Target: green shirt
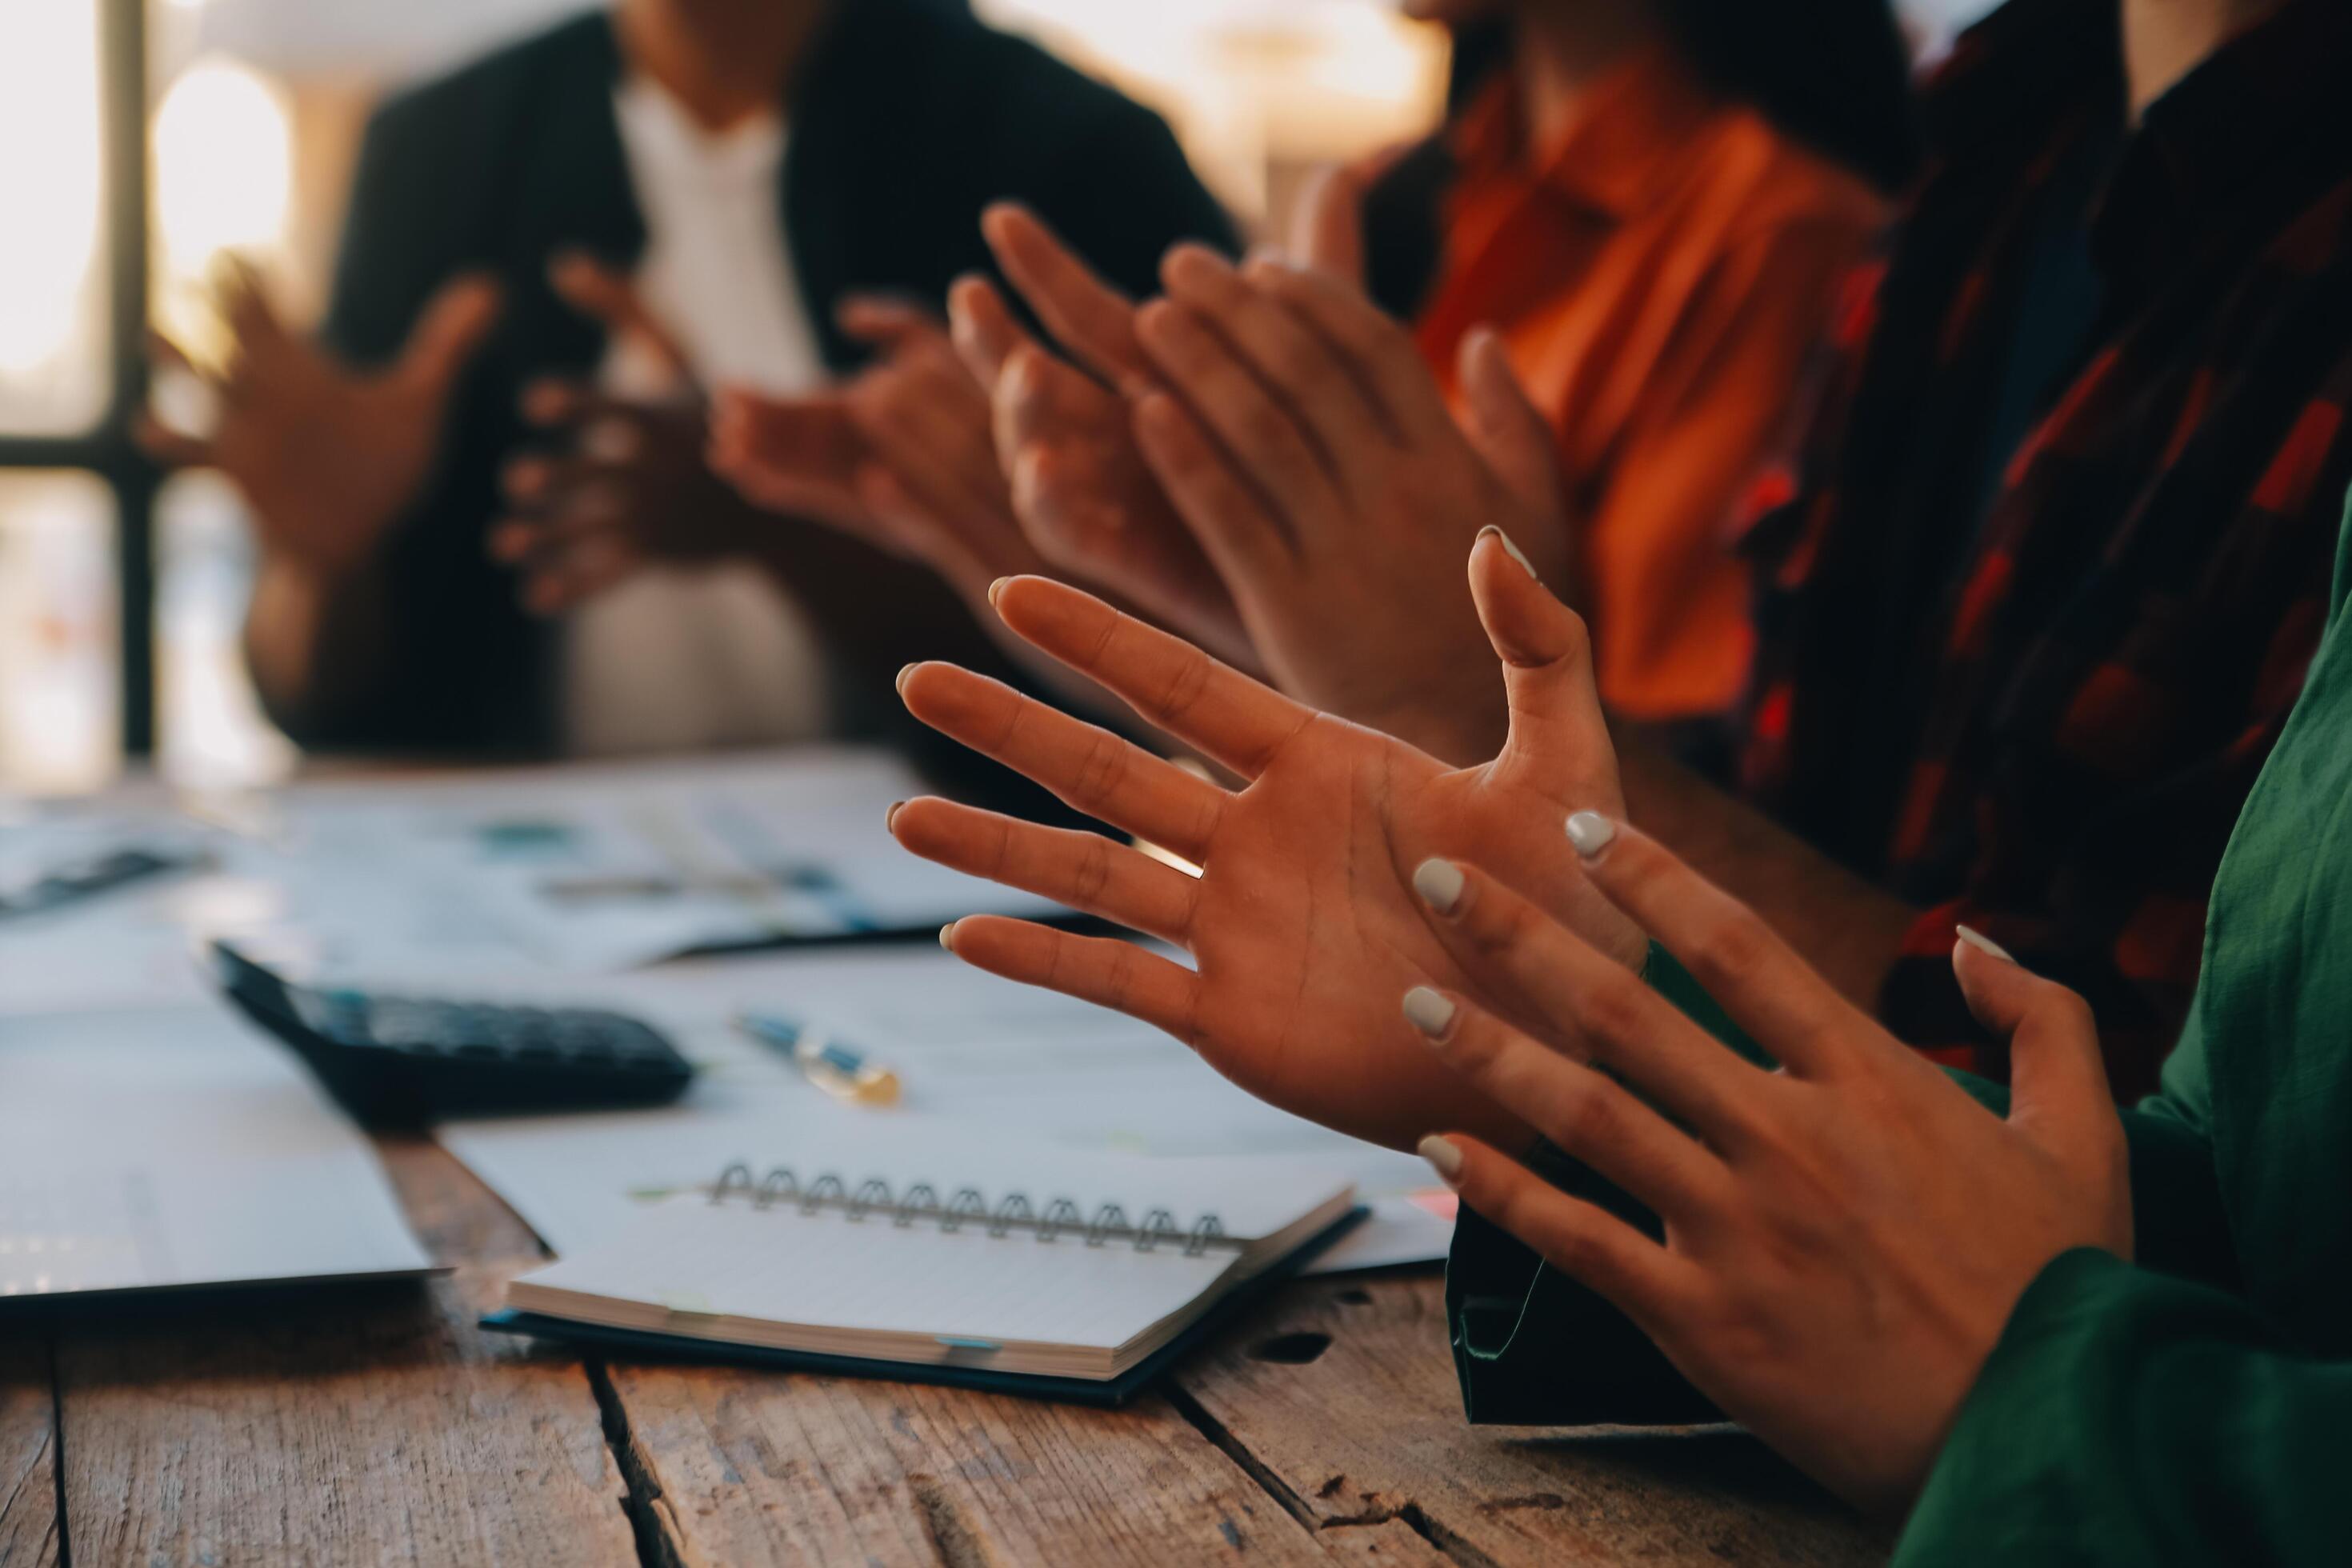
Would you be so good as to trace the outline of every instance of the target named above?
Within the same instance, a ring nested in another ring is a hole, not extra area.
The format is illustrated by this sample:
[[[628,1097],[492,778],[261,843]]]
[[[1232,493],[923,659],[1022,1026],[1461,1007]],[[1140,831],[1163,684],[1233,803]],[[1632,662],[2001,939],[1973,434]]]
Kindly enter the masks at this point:
[[[1898,1563],[2344,1561],[2352,1556],[2352,514],[2347,514],[2328,629],[2296,707],[2243,810],[2213,886],[2200,989],[2158,1093],[2124,1115],[2131,1142],[2137,1262],[2084,1249],[2059,1257],[2031,1284],[1968,1398],[1897,1548]],[[1465,1215],[1447,1279],[1455,1353],[1472,1420],[1549,1423],[1701,1419],[1710,1409],[1620,1317],[1475,1215]],[[1753,1051],[1671,960],[1654,953],[1652,984],[1736,1048]],[[1647,1222],[1628,1201],[1572,1163],[1558,1160],[1549,1175]],[[1964,1079],[1971,1092],[2000,1109],[1999,1089]]]

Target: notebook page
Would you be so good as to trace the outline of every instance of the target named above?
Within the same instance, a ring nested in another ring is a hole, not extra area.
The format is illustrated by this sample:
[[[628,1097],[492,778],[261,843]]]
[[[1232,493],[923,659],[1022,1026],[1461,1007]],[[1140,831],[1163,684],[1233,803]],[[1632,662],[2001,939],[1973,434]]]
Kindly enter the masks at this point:
[[[947,1233],[933,1222],[898,1226],[880,1215],[854,1222],[836,1211],[757,1210],[687,1198],[657,1206],[612,1246],[559,1262],[515,1282],[510,1304],[540,1310],[564,1310],[548,1293],[561,1291],[688,1312],[874,1337],[897,1335],[1116,1351],[1209,1292],[1235,1259],[1222,1248],[1190,1257],[1178,1247],[1094,1247],[1068,1235],[1048,1243],[1018,1232],[992,1237],[979,1225]]]

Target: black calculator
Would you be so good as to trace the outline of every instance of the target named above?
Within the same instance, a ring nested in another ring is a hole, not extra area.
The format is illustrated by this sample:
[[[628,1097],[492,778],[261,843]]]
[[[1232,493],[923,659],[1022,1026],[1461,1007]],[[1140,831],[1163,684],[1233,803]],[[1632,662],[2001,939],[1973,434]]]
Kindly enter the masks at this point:
[[[667,1102],[684,1092],[694,1070],[663,1035],[639,1020],[608,1011],[458,1003],[298,986],[222,942],[211,944],[214,969],[227,996],[245,1013],[294,1049],[333,1097],[362,1125],[411,1128],[446,1115],[633,1106]]]

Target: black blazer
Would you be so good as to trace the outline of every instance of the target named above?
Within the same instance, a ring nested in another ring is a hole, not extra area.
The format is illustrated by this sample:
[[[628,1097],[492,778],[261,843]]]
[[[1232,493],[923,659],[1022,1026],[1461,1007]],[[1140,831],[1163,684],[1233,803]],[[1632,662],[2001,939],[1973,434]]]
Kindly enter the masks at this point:
[[[425,301],[454,273],[479,268],[501,279],[506,301],[498,327],[456,393],[438,468],[420,503],[394,527],[385,552],[390,649],[378,687],[332,711],[274,714],[305,745],[462,752],[547,750],[556,740],[556,630],[519,611],[514,575],[484,554],[500,467],[528,437],[515,408],[520,387],[541,374],[590,374],[604,351],[600,331],[554,297],[545,279],[551,255],[574,247],[630,264],[646,243],[612,106],[621,59],[609,17],[599,10],[385,101],[363,137],[323,335],[358,363],[381,363],[397,353]],[[790,133],[780,195],[784,230],[825,363],[837,372],[855,368],[864,352],[835,330],[832,307],[845,292],[883,289],[938,301],[959,274],[992,268],[976,222],[987,202],[1013,197],[1032,205],[1116,282],[1150,293],[1160,253],[1182,237],[1233,246],[1228,218],[1195,179],[1169,130],[1155,115],[1024,42],[990,29],[940,0],[839,0],[787,95]]]

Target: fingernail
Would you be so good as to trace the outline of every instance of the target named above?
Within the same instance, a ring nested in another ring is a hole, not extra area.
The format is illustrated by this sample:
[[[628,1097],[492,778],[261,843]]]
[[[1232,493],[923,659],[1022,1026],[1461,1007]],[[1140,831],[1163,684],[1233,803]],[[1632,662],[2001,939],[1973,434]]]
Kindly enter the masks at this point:
[[[950,952],[954,952],[953,935],[957,922],[950,921],[941,927],[940,932],[940,942],[942,948]]]
[[[1480,537],[1494,535],[1515,562],[1522,568],[1532,580],[1540,581],[1538,574],[1529,560],[1506,531],[1497,526],[1489,524],[1480,530]]]
[[[1431,1135],[1423,1139],[1418,1145],[1418,1152],[1430,1165],[1442,1181],[1450,1188],[1456,1186],[1465,1164],[1465,1156],[1458,1146],[1442,1136]]]
[[[1572,846],[1580,858],[1588,861],[1595,858],[1612,843],[1617,834],[1617,824],[1602,815],[1589,811],[1580,811],[1571,815],[1566,821],[1566,833]]]
[[[894,826],[896,816],[907,802],[902,801],[892,802],[886,813],[886,832],[890,831]]]
[[[1412,1025],[1433,1043],[1442,1042],[1449,1031],[1457,1010],[1455,1004],[1439,992],[1426,985],[1416,985],[1404,994],[1402,1009]]]
[[[1444,858],[1430,858],[1423,862],[1413,873],[1412,883],[1417,894],[1440,914],[1451,914],[1460,900],[1466,879],[1460,868]]]
[[[913,672],[919,668],[918,663],[909,663],[902,667],[894,680],[894,688],[903,696],[905,684]]]
[[[992,581],[987,591],[987,599],[992,608],[996,605],[1001,593],[1010,581],[1010,577],[1001,577]]]
[[[1979,931],[1962,923],[1955,928],[1959,940],[1994,958],[2011,963],[2017,963],[2013,955],[2001,946]]]

